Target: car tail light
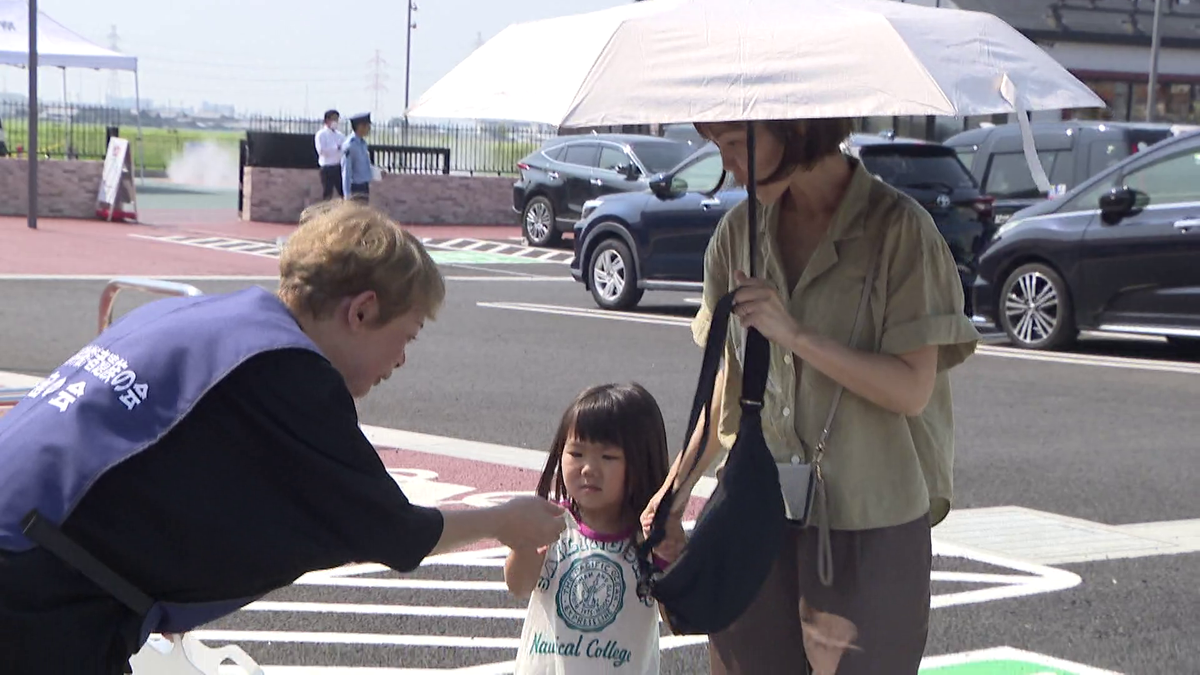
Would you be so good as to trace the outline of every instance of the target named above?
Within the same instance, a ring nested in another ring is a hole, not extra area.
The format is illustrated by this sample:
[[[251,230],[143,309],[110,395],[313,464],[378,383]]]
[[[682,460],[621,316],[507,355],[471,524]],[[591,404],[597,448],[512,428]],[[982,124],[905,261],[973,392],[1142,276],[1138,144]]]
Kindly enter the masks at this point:
[[[991,220],[993,217],[994,203],[995,199],[991,196],[982,196],[972,201],[972,206],[977,214],[982,218]]]
[[[530,165],[526,163],[522,162],[518,162],[516,166],[521,171],[525,171],[529,169],[530,169]]]

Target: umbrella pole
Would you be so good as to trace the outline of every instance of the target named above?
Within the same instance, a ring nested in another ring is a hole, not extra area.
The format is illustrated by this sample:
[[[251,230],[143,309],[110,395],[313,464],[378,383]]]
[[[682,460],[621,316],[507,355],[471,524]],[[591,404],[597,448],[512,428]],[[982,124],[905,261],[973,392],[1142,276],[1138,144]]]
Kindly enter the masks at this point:
[[[27,68],[28,80],[28,135],[26,144],[28,153],[28,169],[27,226],[31,229],[37,229],[38,193],[37,156],[38,148],[38,96],[37,31],[37,0],[29,0],[29,44]]]
[[[748,165],[747,174],[748,225],[749,261],[748,276],[755,277],[755,264],[757,253],[758,215],[756,186],[757,182],[756,169],[756,153],[755,130],[754,121],[746,121],[747,139],[747,161]]]

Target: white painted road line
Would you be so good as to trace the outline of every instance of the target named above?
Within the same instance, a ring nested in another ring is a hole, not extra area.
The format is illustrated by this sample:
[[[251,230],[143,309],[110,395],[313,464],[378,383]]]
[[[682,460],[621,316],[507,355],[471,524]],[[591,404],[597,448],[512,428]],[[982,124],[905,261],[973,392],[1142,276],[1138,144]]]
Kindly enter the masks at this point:
[[[934,529],[934,537],[939,540],[1045,565],[1053,565],[1200,552],[1200,519],[1118,526],[1113,526],[1017,506],[1001,506],[952,511],[946,519]]]
[[[243,610],[269,612],[292,612],[309,613],[408,616],[497,619],[523,619],[526,614],[526,608],[501,608],[418,606],[405,605],[303,602],[271,601],[258,601],[246,606]]]
[[[1081,365],[1183,374],[1200,375],[1200,363],[1054,352],[1040,352],[1004,346],[979,345],[977,355],[1074,365]],[[690,326],[691,322],[689,318],[658,314],[624,312],[566,306],[508,302],[478,302],[479,307],[539,313],[569,317],[597,319],[661,325]]]
[[[485,308],[504,309],[564,316],[613,320],[657,325],[680,326],[690,326],[692,320],[682,317],[673,317],[664,315],[635,313],[529,303],[507,302],[478,302],[477,306]]]

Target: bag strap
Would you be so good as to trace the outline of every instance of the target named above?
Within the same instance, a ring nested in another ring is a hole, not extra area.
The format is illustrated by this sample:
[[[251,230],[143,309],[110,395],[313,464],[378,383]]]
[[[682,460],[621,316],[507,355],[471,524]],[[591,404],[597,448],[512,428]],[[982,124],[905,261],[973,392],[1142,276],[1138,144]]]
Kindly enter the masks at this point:
[[[879,241],[873,248],[868,264],[867,275],[857,308],[850,339],[849,346],[853,348],[857,345],[862,330],[871,292],[879,270],[881,254],[885,237],[881,227],[881,231],[877,236]],[[814,459],[814,467],[819,476],[819,462],[823,455],[827,445],[840,401],[845,389],[844,385],[839,383],[836,388],[832,400],[831,405],[815,450]]]
[[[684,448],[693,436],[703,413],[704,420],[701,444],[690,465],[676,483],[683,485],[698,469],[700,460],[708,450],[707,445],[712,422],[710,412],[715,390],[716,377],[718,373],[726,340],[734,293],[730,292],[721,298],[714,309],[706,338],[702,364],[685,435]],[[637,591],[640,598],[645,599],[650,597],[651,563],[652,551],[665,539],[667,520],[672,509],[676,493],[675,485],[669,485],[654,516],[648,535],[638,547],[638,580]],[[765,372],[763,378],[765,387]]]

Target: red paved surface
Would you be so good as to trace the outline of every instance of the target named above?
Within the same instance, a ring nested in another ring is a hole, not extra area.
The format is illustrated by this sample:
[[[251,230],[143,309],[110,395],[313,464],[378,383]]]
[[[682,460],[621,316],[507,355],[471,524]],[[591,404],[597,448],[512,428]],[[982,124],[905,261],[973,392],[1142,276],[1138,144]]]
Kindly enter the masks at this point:
[[[132,234],[149,235],[171,234],[169,230],[153,226],[78,220],[39,219],[37,230],[28,229],[24,218],[0,218],[0,274],[118,275],[274,275],[278,273],[278,264],[275,260],[243,254],[208,250],[135,238]]]
[[[388,448],[378,448],[379,453],[385,465],[390,469],[415,469],[437,472],[437,482],[474,487],[474,491],[454,496],[444,506],[448,508],[464,508],[463,499],[488,493],[507,492],[533,493],[541,472],[526,469],[405,450]],[[687,519],[695,518],[704,504],[704,499],[692,498],[685,514]],[[507,497],[499,496],[500,501]]]
[[[191,234],[273,241],[294,232],[295,226],[237,221],[231,211],[220,217],[209,211],[149,211],[142,218],[153,224],[111,223],[99,220],[39,219],[37,230],[29,230],[24,217],[0,217],[0,274],[79,275],[276,275],[278,270],[276,260],[241,253],[206,249],[140,239],[132,235],[153,235]],[[497,239],[519,236],[519,228],[502,226],[412,226],[411,230],[418,236],[444,238],[467,237]]]

